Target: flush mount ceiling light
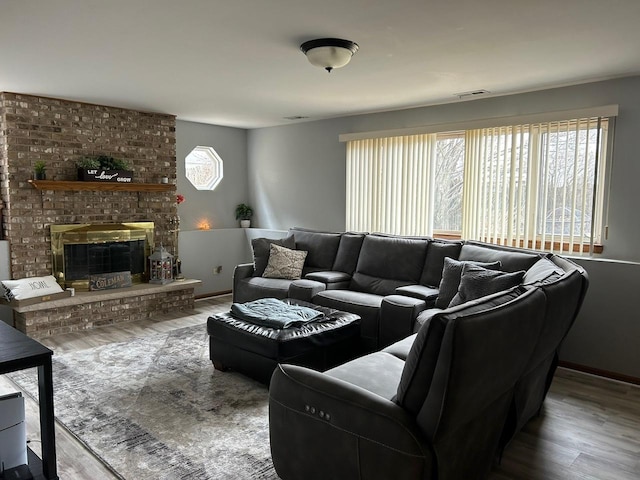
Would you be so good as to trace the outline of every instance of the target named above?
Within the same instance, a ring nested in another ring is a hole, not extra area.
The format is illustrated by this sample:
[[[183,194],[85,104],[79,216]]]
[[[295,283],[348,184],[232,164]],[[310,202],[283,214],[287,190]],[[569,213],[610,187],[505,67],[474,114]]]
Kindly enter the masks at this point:
[[[332,38],[325,38],[306,41],[300,47],[301,51],[305,54],[312,65],[320,67],[330,72],[335,68],[339,68],[348,64],[354,53],[358,50],[359,46],[354,42],[348,40]]]

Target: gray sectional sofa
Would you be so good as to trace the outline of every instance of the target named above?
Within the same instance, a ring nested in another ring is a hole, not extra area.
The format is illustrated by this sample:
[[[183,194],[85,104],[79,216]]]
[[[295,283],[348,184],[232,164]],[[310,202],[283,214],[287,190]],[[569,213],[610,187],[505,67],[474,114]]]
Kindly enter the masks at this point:
[[[234,275],[234,301],[242,302],[264,297],[290,297],[361,315],[361,356],[323,373],[292,365],[279,365],[272,377],[270,388],[270,426],[272,457],[277,471],[283,480],[299,478],[377,478],[468,479],[485,477],[497,455],[530,418],[540,411],[558,362],[558,349],[576,317],[589,284],[585,270],[562,256],[467,241],[452,241],[373,234],[317,232],[293,227],[280,244],[309,252],[300,280],[286,280],[260,277],[270,243],[263,239],[254,241],[255,264],[238,265]]]

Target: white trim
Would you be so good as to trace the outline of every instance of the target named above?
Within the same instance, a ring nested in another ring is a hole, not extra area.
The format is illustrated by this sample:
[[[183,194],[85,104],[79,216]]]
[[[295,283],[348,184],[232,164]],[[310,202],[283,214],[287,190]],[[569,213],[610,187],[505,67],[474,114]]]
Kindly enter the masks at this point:
[[[593,117],[617,117],[619,108],[618,104],[605,106],[531,114],[490,118],[457,122],[434,124],[396,129],[340,134],[339,141],[344,142],[355,140],[369,139],[390,137],[445,132],[497,127],[511,125],[518,125]]]

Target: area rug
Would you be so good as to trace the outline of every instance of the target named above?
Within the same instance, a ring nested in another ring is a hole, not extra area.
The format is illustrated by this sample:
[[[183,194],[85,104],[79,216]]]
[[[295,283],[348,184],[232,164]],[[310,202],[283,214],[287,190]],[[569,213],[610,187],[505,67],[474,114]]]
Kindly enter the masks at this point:
[[[208,338],[205,325],[181,328],[167,333],[157,333],[120,343],[115,343],[71,353],[55,354],[53,358],[54,400],[56,419],[120,477],[129,480],[183,479],[188,480],[231,479],[277,479],[270,457],[268,429],[268,392],[266,387],[238,374],[215,371],[208,357]],[[35,368],[12,374],[10,378],[29,395],[37,399],[37,378]]]

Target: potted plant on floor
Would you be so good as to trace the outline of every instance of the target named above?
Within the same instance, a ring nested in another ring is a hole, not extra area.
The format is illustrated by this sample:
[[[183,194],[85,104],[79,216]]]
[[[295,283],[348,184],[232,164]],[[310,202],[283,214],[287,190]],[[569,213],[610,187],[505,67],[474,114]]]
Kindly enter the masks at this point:
[[[237,220],[240,220],[240,226],[243,228],[250,228],[250,221],[253,214],[253,209],[247,204],[242,203],[237,205],[235,212]]]
[[[43,161],[37,161],[34,166],[34,179],[37,180],[45,180],[46,178],[46,163]]]
[[[78,179],[84,181],[118,182],[121,183],[131,183],[133,174],[129,167],[128,163],[124,160],[105,155],[92,157],[92,156],[81,158],[76,164],[78,168]]]

